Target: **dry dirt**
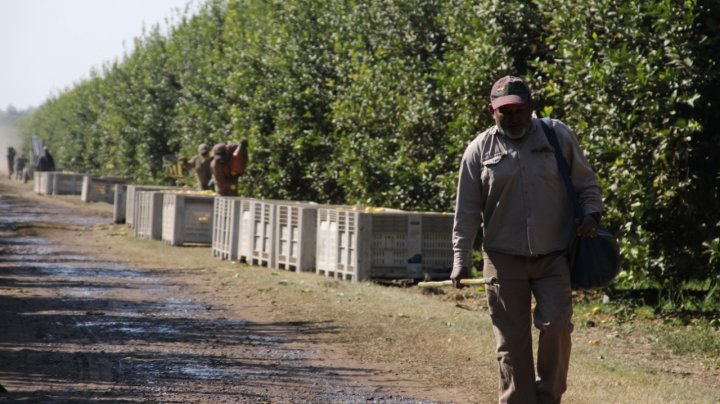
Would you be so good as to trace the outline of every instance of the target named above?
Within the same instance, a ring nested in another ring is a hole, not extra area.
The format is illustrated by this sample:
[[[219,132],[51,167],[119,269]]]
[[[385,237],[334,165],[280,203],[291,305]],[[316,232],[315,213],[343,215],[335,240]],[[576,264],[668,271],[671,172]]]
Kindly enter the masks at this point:
[[[437,295],[422,293],[417,289],[340,282],[308,273],[295,273],[248,266],[214,259],[208,246],[172,247],[161,242],[136,239],[125,225],[111,225],[109,204],[82,204],[77,197],[46,197],[33,194],[30,185],[0,179],[0,382],[8,391],[0,395],[0,401],[54,402],[371,403],[493,403],[496,399],[494,343],[481,292],[439,290]],[[652,343],[651,335],[628,335],[610,326],[583,327],[586,318],[577,318],[567,403],[720,403],[720,372],[716,369],[662,350]]]

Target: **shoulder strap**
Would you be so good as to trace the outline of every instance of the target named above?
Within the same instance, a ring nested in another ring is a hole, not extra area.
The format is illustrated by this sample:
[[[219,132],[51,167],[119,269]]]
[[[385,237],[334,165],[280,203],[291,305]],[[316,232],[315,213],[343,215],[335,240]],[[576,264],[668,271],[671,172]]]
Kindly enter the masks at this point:
[[[554,130],[547,125],[545,118],[539,120],[545,134],[549,142],[553,146],[558,169],[564,181],[568,195],[573,205],[575,217],[579,219],[582,219],[584,215],[583,211],[580,205],[578,197],[571,180],[569,168],[567,162],[562,154],[562,149],[555,134]]]

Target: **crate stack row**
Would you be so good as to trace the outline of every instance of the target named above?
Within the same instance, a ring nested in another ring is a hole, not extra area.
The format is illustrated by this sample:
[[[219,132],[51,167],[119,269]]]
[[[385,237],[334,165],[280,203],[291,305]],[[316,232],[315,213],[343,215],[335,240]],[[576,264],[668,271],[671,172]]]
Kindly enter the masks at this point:
[[[216,197],[214,207],[214,223],[212,246],[213,255],[221,259],[243,261],[254,265],[296,271],[315,271],[315,242],[317,223],[317,210],[320,205],[308,203],[287,201],[264,200],[236,197]]]
[[[125,213],[124,218],[125,223],[134,230],[135,236],[143,239],[163,240],[169,244],[178,246],[189,243],[210,245],[212,241],[214,195],[201,194],[175,187],[127,185],[124,192]],[[117,200],[116,205],[121,204],[123,200]],[[115,219],[116,223],[120,221],[120,217]],[[122,210],[116,207],[116,212]]]
[[[354,207],[322,205],[301,202],[262,200],[238,197],[216,197],[214,205],[214,225],[212,243],[213,255],[221,259],[243,261],[253,265],[296,271],[312,271],[324,276],[351,281],[374,279],[402,279],[447,278],[452,264],[452,216],[447,214],[378,209],[359,209]]]
[[[211,246],[213,256],[223,260],[240,261],[253,265],[292,271],[314,272],[323,276],[352,281],[375,279],[408,279],[447,278],[452,264],[452,216],[447,214],[327,205],[306,202],[256,199],[243,197],[222,197],[175,187],[133,185],[117,179],[97,178],[82,174],[51,172],[35,172],[35,191],[40,194],[81,194],[86,201],[98,200],[114,202],[113,218],[116,223],[126,222],[136,237],[164,241],[170,245],[203,244]]]
[[[76,195],[80,196],[83,202],[101,202],[114,203],[115,197],[115,190],[117,185],[122,185],[128,183],[125,179],[113,177],[99,177],[86,174],[62,172],[55,171],[49,172],[42,172],[36,171],[34,174],[34,192],[41,195]]]

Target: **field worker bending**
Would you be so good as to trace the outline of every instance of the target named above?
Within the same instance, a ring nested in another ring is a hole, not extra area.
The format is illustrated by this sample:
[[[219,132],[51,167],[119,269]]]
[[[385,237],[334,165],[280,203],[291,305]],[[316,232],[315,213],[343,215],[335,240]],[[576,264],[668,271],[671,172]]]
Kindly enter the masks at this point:
[[[248,161],[248,141],[243,139],[239,145],[233,143],[227,144],[223,143],[217,144],[212,148],[213,158],[211,164],[211,169],[215,184],[215,189],[218,194],[222,196],[237,196],[238,181],[239,177],[243,175]]]
[[[212,177],[211,164],[212,160],[212,156],[210,156],[210,147],[204,143],[198,146],[198,155],[193,156],[189,161],[184,156],[181,160],[182,167],[188,169],[193,169],[196,174],[199,188],[202,190],[210,190],[211,186],[210,184]]]
[[[471,142],[465,151],[460,165],[453,234],[454,259],[451,280],[456,288],[461,287],[460,280],[469,276],[473,244],[481,224],[483,231],[483,274],[486,280],[496,278],[497,282],[487,286],[489,311],[495,337],[499,376],[499,403],[559,403],[565,390],[571,349],[572,303],[568,249],[575,234],[591,237],[597,234],[596,229],[603,207],[598,180],[580,148],[573,132],[562,121],[545,120],[555,132],[569,166],[572,179],[585,213],[582,223],[575,223],[573,209],[555,159],[554,150],[545,136],[539,119],[533,118],[533,103],[530,91],[524,82],[517,77],[507,76],[498,80],[492,87],[489,108],[496,124],[481,133]],[[536,372],[533,356],[531,319],[539,330]],[[531,297],[537,302],[531,314]]]

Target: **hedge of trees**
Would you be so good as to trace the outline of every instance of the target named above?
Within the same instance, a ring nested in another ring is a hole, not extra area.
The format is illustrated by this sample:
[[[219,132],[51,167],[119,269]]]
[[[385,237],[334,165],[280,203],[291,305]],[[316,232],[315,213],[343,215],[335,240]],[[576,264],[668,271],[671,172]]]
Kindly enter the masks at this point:
[[[607,207],[605,219],[621,240],[626,280],[638,286],[647,280],[665,288],[696,281],[715,291],[720,273],[720,127],[716,116],[719,108],[720,0],[321,0],[208,0],[195,13],[179,13],[166,32],[156,26],[135,40],[134,50],[119,61],[109,63],[45,103],[24,124],[24,133],[37,135],[50,145],[61,168],[81,172],[132,177],[139,183],[167,183],[162,165],[163,155],[193,155],[198,144],[249,139],[252,157],[248,175],[242,181],[242,193],[251,196],[439,211],[452,211],[457,168],[462,151],[475,134],[492,123],[486,108],[491,83],[504,74],[525,76],[534,90],[539,115],[561,119],[574,128],[605,188]]]

